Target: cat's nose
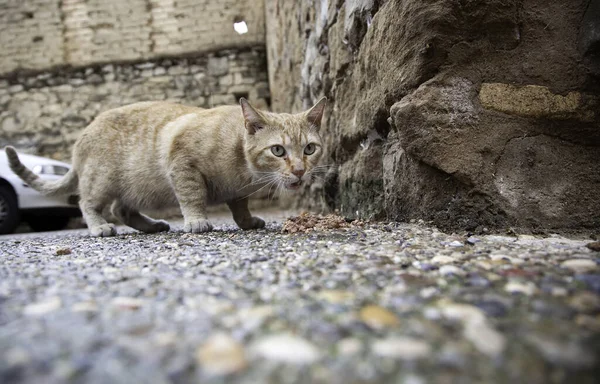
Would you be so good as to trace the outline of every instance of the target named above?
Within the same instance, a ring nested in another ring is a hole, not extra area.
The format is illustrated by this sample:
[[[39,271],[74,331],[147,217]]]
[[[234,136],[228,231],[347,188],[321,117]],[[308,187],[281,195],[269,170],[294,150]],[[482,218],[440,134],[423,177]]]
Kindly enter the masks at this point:
[[[297,169],[299,170],[294,170],[293,169],[292,174],[296,176],[300,179],[305,174],[305,170],[303,169]]]

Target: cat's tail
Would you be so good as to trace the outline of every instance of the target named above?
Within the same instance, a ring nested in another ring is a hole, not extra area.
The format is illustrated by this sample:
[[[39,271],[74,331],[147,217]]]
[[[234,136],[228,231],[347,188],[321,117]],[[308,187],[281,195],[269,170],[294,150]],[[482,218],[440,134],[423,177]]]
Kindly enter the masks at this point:
[[[8,145],[5,149],[11,170],[33,189],[47,196],[63,195],[76,193],[77,191],[78,177],[76,172],[72,167],[61,179],[53,181],[43,180],[37,175],[30,170],[20,161],[16,149]]]

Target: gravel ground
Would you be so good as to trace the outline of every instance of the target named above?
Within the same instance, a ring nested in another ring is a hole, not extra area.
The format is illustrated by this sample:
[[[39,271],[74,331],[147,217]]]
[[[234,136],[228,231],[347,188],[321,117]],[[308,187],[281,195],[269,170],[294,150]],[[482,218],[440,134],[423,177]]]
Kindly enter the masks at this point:
[[[130,232],[113,238],[93,239],[84,231],[21,235],[0,238],[0,382],[72,383],[226,383],[346,383],[511,382],[515,383],[594,382],[600,373],[600,253],[585,247],[589,241],[558,237],[449,235],[418,223],[367,224],[363,227],[290,234],[281,233],[283,215],[270,212],[266,230],[240,232],[229,219],[217,219],[216,231],[200,235],[183,234],[175,228],[167,234],[148,235]]]

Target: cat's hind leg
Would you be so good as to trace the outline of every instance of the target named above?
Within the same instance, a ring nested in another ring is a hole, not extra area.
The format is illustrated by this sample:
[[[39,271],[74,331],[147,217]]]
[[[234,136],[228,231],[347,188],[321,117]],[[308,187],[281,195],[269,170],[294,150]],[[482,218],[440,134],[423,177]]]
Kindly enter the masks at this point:
[[[81,198],[80,203],[80,208],[86,223],[92,236],[99,237],[115,236],[117,232],[114,224],[108,223],[102,215],[102,211],[105,205],[101,204],[98,204],[88,199]]]
[[[126,225],[140,231],[147,233],[153,233],[169,231],[170,227],[166,221],[160,220],[155,220],[135,210],[128,207],[118,200],[116,200],[113,204],[111,208],[113,215]]]

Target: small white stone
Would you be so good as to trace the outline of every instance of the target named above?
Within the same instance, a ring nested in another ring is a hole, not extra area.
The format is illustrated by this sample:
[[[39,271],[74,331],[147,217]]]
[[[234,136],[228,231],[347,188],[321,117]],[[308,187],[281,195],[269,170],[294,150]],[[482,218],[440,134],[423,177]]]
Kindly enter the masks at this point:
[[[449,246],[452,247],[460,247],[464,245],[462,242],[456,240],[451,242],[447,245]]]
[[[453,303],[449,304],[445,304],[441,309],[444,316],[449,319],[460,321],[463,325],[463,336],[475,346],[480,352],[492,357],[499,355],[504,350],[506,342],[504,336],[494,329],[489,323],[483,312],[479,308],[465,304],[458,304]]]
[[[462,304],[451,303],[449,304],[443,304],[441,309],[443,316],[451,320],[456,320],[464,323],[472,321],[484,321],[485,317],[484,313],[478,308],[470,305]]]
[[[423,309],[423,314],[426,319],[433,320],[435,321],[440,319],[441,317],[441,313],[439,309],[431,307],[430,307]]]
[[[466,275],[466,272],[460,268],[452,265],[444,265],[439,268],[439,273],[442,275],[451,275],[462,276]]]
[[[320,359],[321,355],[317,348],[305,339],[295,336],[287,334],[278,334],[264,337],[257,341],[251,348],[252,352],[261,357],[270,360],[285,363],[301,365],[313,363]]]
[[[551,292],[552,295],[556,297],[563,297],[567,295],[568,294],[568,290],[566,288],[562,287],[552,287]]]
[[[534,283],[530,282],[525,282],[523,283],[515,281],[509,281],[505,286],[505,291],[512,293],[521,293],[530,296],[537,292],[537,288]]]
[[[420,296],[425,299],[429,299],[439,293],[438,288],[436,287],[428,287],[421,289],[421,291],[419,293]]]
[[[243,346],[231,337],[225,334],[220,333],[212,336],[197,350],[196,357],[202,367],[203,371],[210,375],[217,376],[222,376],[238,372],[246,368],[247,362]]]
[[[165,347],[172,346],[176,345],[177,341],[177,334],[174,332],[159,332],[161,333],[157,333],[154,337],[154,340],[155,344],[161,347]]]
[[[584,273],[596,270],[598,266],[593,260],[587,259],[570,259],[561,263],[561,267],[569,269],[577,273]]]
[[[237,316],[239,323],[244,329],[248,330],[252,330],[257,329],[262,326],[266,320],[274,315],[273,307],[267,305],[258,306],[249,308],[245,308],[239,311]]]
[[[469,322],[465,324],[463,332],[465,338],[471,342],[480,352],[492,357],[499,355],[504,350],[506,342],[504,336],[493,328],[487,321],[483,321],[479,322]]]
[[[112,304],[116,307],[123,309],[136,310],[143,306],[145,302],[141,299],[130,297],[116,297],[112,300]]]
[[[58,309],[62,306],[62,300],[58,297],[52,297],[42,301],[31,304],[26,306],[23,311],[24,315],[29,316],[41,316],[54,311]]]
[[[436,255],[438,256],[434,256],[430,261],[434,264],[448,264],[456,261],[456,259],[452,257],[443,255]]]
[[[345,338],[347,339],[340,340],[337,345],[337,350],[340,355],[355,355],[361,352],[363,348],[362,342],[355,338]]]
[[[86,301],[82,302],[76,303],[71,306],[71,311],[76,312],[96,312],[98,309],[96,302],[92,301]]]
[[[407,337],[395,337],[393,338],[376,340],[372,345],[372,349],[375,354],[380,356],[405,360],[413,360],[428,357],[431,352],[431,347],[425,342],[418,339]]]

